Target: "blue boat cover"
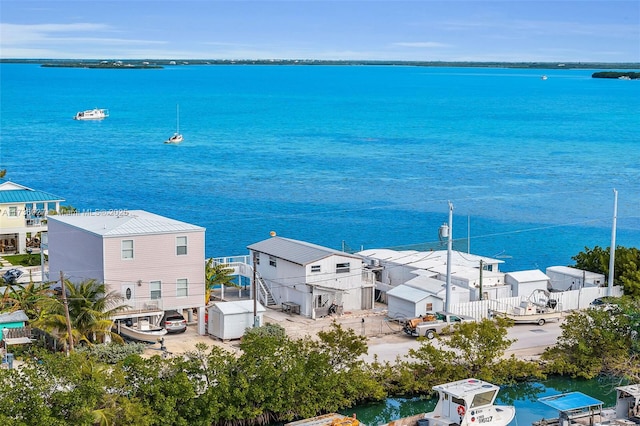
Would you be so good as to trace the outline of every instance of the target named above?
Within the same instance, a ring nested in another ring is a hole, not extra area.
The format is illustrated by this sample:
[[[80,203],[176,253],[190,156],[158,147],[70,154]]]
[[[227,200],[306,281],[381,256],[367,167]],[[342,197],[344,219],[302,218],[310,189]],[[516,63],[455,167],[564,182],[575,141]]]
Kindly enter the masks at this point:
[[[541,402],[561,412],[565,412],[582,409],[597,406],[602,406],[603,402],[580,392],[571,392],[564,394],[549,396],[538,399]]]

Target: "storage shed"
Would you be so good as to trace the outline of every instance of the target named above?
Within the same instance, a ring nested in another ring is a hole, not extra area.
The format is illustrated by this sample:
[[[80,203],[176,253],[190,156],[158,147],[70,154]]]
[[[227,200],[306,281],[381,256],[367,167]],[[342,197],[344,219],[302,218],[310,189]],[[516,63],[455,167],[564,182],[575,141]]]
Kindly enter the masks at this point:
[[[605,276],[602,274],[564,266],[553,266],[546,269],[546,274],[550,279],[551,286],[554,291],[559,291],[576,290],[585,287],[597,287],[605,285]]]
[[[254,327],[254,304],[253,300],[240,300],[242,301],[220,302],[208,307],[208,333],[217,338],[223,340],[227,340],[240,339],[245,333],[246,329]],[[263,315],[266,310],[262,304],[256,303],[256,315],[258,319],[258,326],[263,325]]]
[[[550,286],[550,278],[540,270],[536,269],[537,270],[529,270],[510,272],[505,275],[505,283],[511,287],[512,296],[527,297],[531,295],[537,289],[548,290]]]
[[[417,317],[426,313],[426,307],[429,302],[435,296],[424,290],[403,284],[398,286],[387,292],[387,296],[388,314],[389,318],[399,320],[404,320]]]

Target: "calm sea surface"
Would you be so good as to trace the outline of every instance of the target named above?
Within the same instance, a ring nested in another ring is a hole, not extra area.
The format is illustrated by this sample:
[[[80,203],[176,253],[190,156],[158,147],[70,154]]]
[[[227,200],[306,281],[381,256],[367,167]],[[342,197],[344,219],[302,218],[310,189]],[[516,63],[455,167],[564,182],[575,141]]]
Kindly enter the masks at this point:
[[[572,263],[571,257],[587,246],[610,246],[614,187],[619,191],[617,245],[640,247],[640,81],[591,79],[592,70],[523,70],[488,68],[434,68],[389,66],[178,66],[157,70],[46,69],[36,65],[0,64],[0,168],[7,168],[9,179],[26,186],[56,194],[81,211],[100,209],[142,209],[206,227],[206,256],[246,255],[246,246],[269,236],[269,232],[338,249],[389,247],[421,249],[438,242],[437,230],[448,218],[448,200],[454,205],[453,239],[466,251],[467,237],[473,253],[504,259],[503,271],[541,268]],[[73,121],[75,112],[95,107],[110,109],[111,117],[99,122]],[[178,103],[184,142],[179,147],[162,144],[175,130]]]

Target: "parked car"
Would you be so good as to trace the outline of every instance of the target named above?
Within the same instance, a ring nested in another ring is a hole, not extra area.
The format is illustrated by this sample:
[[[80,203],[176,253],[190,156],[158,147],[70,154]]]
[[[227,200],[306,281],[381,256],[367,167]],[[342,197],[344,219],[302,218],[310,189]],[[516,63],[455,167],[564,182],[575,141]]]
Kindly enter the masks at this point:
[[[603,296],[605,297],[600,297],[593,300],[590,304],[590,308],[596,308],[601,309],[607,311],[619,311],[619,307],[616,302],[617,298],[610,296]]]
[[[181,333],[186,331],[187,327],[187,322],[183,315],[178,312],[174,310],[169,311],[165,311],[163,318],[161,323],[162,327],[166,329],[168,333]]]
[[[11,284],[18,280],[23,274],[23,271],[14,268],[6,271],[3,276],[3,281],[4,279],[5,283]]]

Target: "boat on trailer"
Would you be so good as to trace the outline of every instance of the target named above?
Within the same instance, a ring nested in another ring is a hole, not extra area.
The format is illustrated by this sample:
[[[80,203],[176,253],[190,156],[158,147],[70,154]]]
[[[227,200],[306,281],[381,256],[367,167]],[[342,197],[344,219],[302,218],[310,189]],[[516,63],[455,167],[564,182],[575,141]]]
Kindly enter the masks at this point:
[[[481,380],[470,378],[462,380],[439,385],[432,388],[438,393],[439,398],[435,408],[432,412],[422,414],[392,421],[386,425],[390,426],[476,426],[480,425],[487,426],[507,426],[515,416],[515,407],[493,405],[500,388],[501,387]]]
[[[129,323],[129,325],[124,321],[117,321],[115,325],[116,332],[122,336],[130,340],[134,340],[149,343],[157,343],[161,337],[167,334],[167,330],[159,326],[151,325],[148,319],[139,319],[134,323]]]
[[[580,392],[572,392],[540,398],[538,401],[556,410],[560,413],[558,417],[549,419],[542,419],[533,423],[533,426],[569,426],[576,425],[605,426],[609,425],[613,426],[640,425],[640,384],[629,385],[616,387],[616,407],[603,408],[603,402]]]

